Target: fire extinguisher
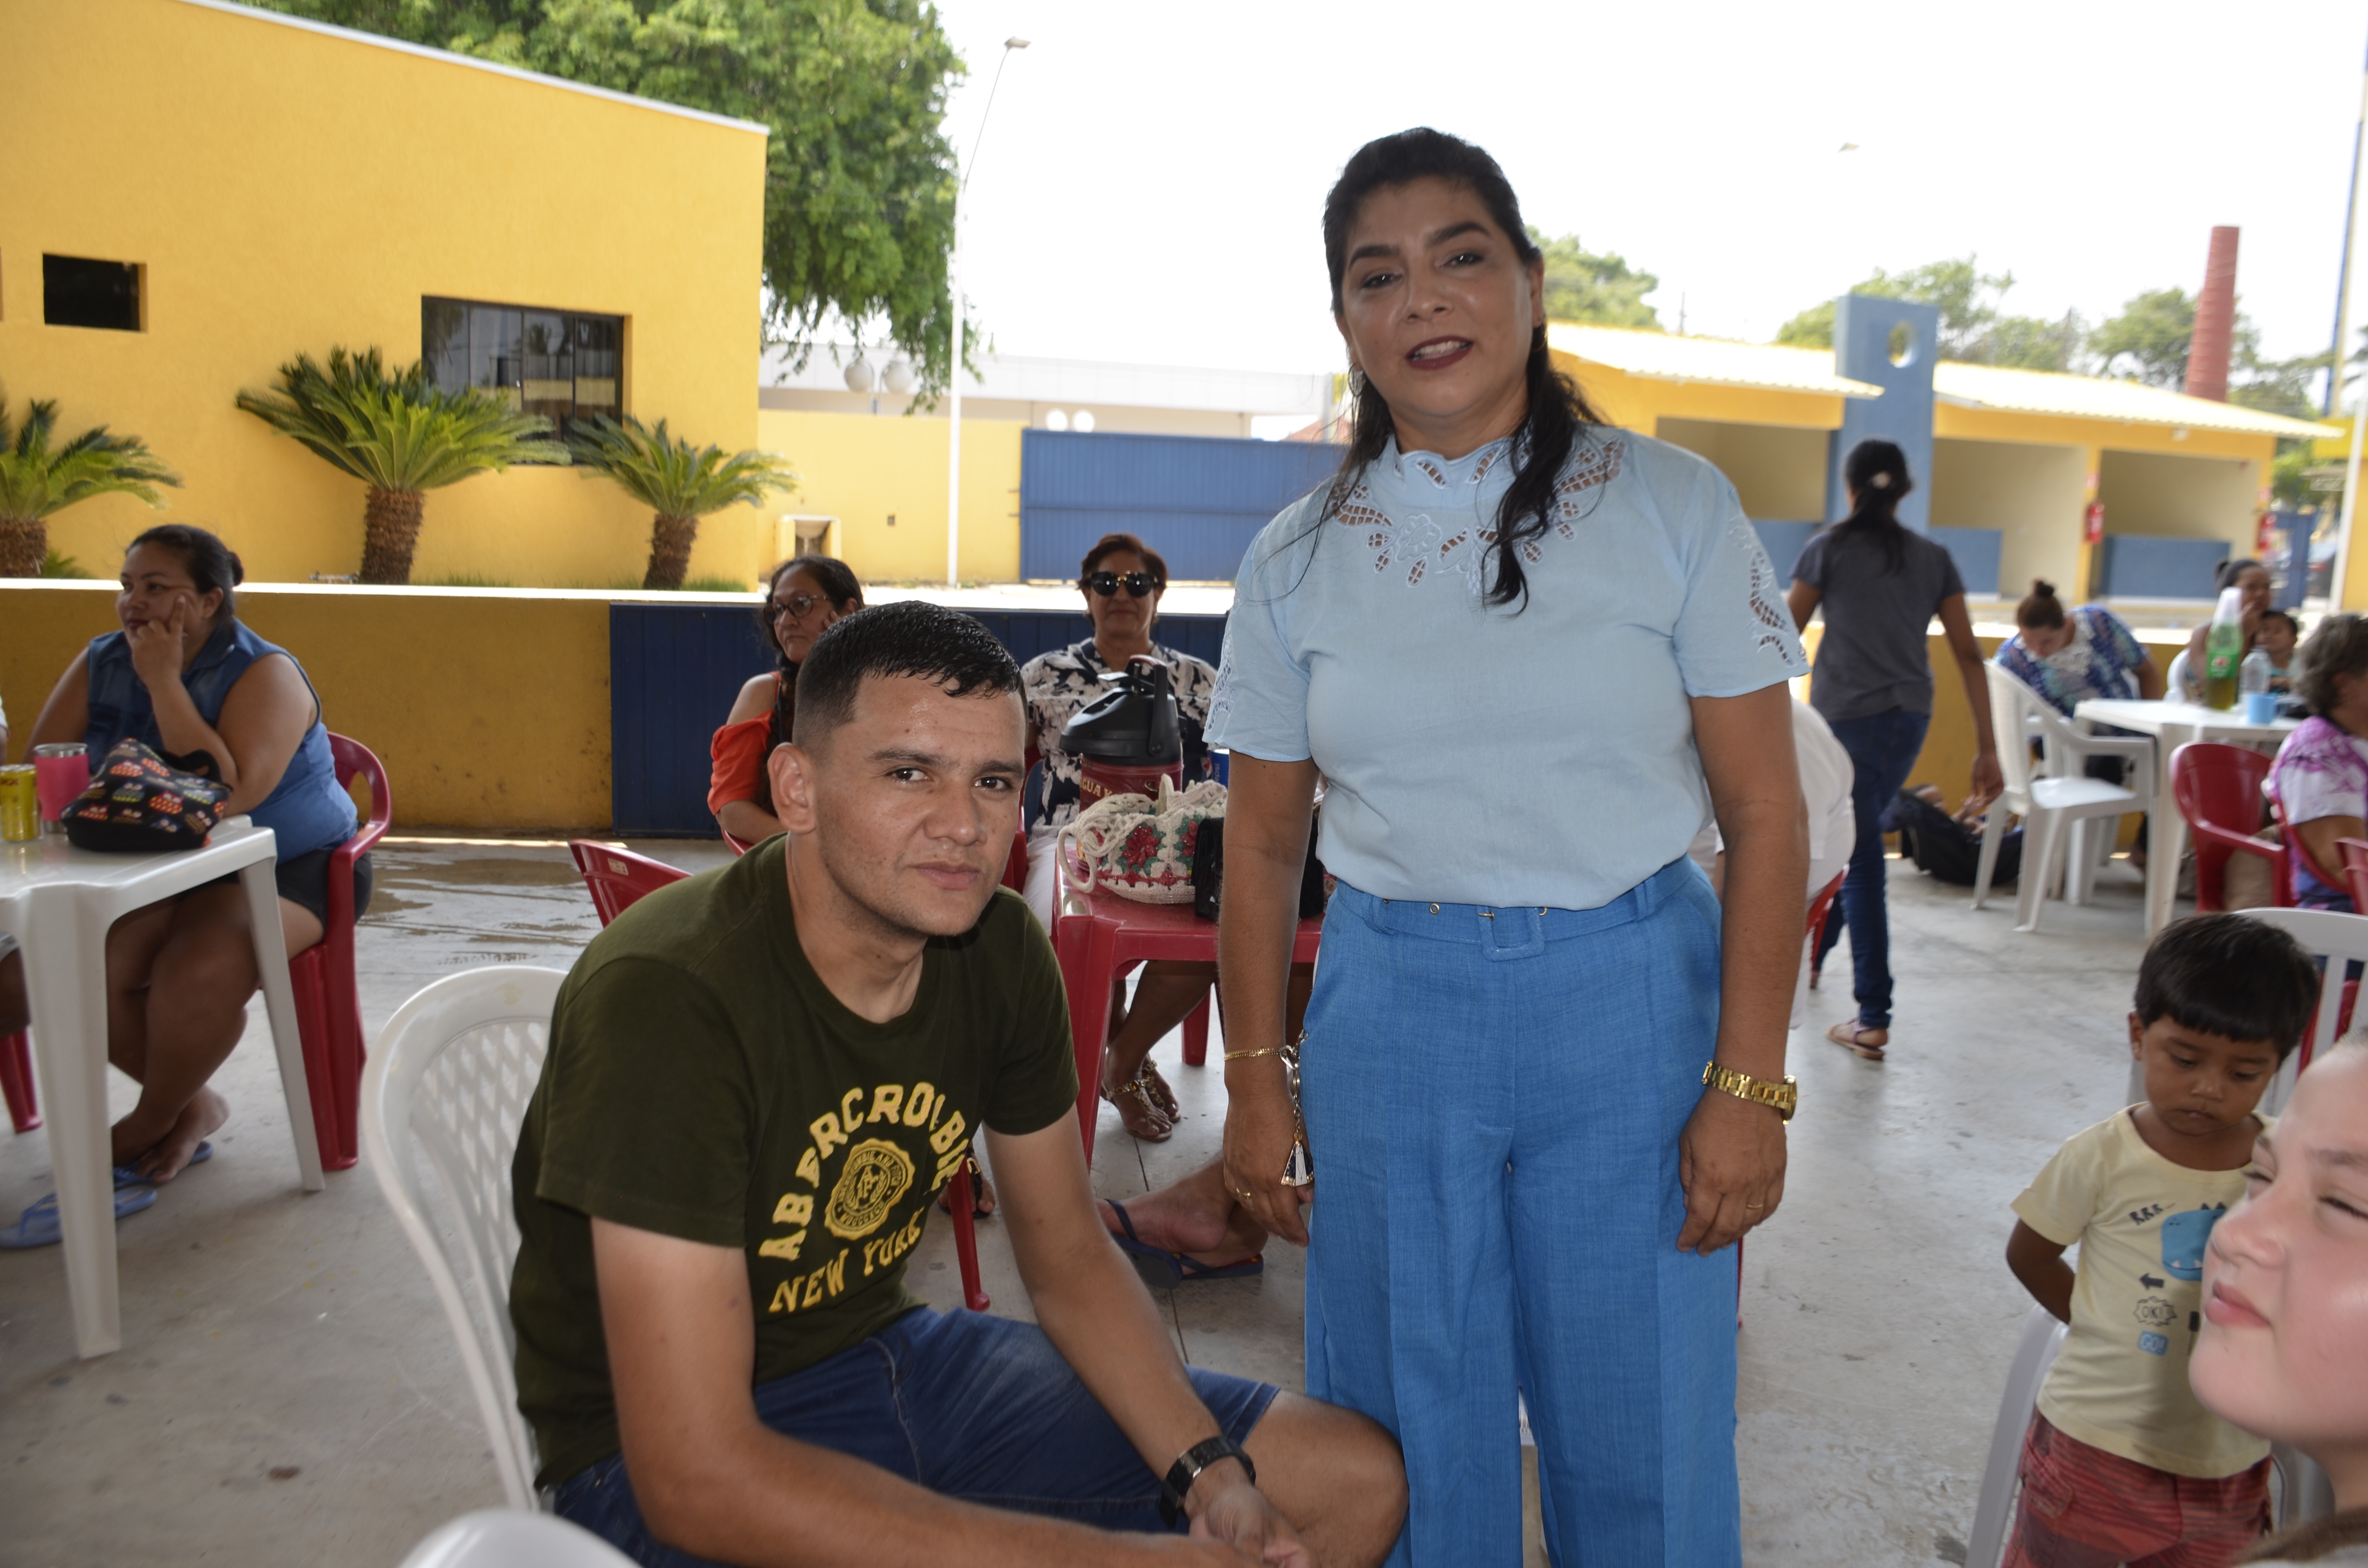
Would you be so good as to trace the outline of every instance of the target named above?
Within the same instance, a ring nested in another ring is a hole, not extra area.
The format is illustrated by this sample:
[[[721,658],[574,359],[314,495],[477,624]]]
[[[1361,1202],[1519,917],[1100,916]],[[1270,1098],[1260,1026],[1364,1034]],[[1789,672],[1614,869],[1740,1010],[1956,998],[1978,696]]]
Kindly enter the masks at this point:
[[[2104,536],[2104,507],[2101,500],[2091,500],[2086,509],[2084,518],[2084,543],[2092,546],[2100,544]]]

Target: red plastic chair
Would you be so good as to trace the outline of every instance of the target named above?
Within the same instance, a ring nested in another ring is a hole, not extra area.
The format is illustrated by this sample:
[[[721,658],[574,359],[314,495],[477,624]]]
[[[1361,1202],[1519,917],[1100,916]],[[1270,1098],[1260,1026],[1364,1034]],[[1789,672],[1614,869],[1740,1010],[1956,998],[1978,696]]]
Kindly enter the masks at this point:
[[[2181,745],[2171,754],[2170,771],[2174,798],[2190,828],[2194,846],[2198,913],[2225,911],[2225,869],[2230,854],[2246,853],[2271,862],[2275,907],[2294,907],[2294,899],[2291,862],[2281,846],[2255,835],[2271,760],[2248,748],[2203,741]],[[2329,886],[2343,885],[2329,878]]]
[[[41,1124],[30,1066],[28,1037],[21,1031],[0,1039],[0,1096],[5,1098],[16,1133],[22,1133],[39,1129]]]
[[[2368,912],[2368,839],[2353,838],[2340,838],[2336,841],[2348,887],[2351,892],[2356,912]]]
[[[333,733],[327,736],[338,783],[349,790],[356,776],[369,781],[370,810],[355,835],[332,853],[327,880],[328,913],[325,939],[290,959],[290,973],[323,1166],[330,1170],[351,1168],[359,1158],[359,1107],[365,1043],[355,976],[355,916],[354,863],[384,835],[392,822],[392,791],[383,765],[366,745]]]
[[[682,869],[623,849],[593,841],[575,840],[568,845],[604,926],[642,896],[691,875]],[[973,1311],[985,1311],[991,1302],[982,1287],[977,1257],[970,1166],[966,1161],[951,1181],[950,1199],[961,1278],[967,1305]],[[1025,857],[1024,837],[1015,851],[1024,886]]]

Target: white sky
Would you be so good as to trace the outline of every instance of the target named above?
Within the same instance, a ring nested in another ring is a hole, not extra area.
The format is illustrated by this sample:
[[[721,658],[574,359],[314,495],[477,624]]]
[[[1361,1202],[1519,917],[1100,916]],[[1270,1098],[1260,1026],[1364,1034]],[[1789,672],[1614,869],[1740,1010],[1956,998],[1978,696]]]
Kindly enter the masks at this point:
[[[1653,302],[1674,329],[1682,292],[1689,331],[1764,342],[1789,315],[1867,275],[1976,250],[1985,269],[2015,274],[2007,307],[2022,315],[2103,317],[2145,288],[2199,288],[2212,225],[2241,225],[2239,301],[2275,357],[2318,351],[2328,343],[2368,7],[2329,1],[1997,0],[1978,7],[1795,0],[1795,4],[1517,4],[1493,0],[1142,4],[1121,0],[939,0],[941,17],[973,73],[955,92],[947,125],[965,163],[1005,37],[1031,40],[1009,58],[968,196],[963,289],[1003,353],[1305,371],[1337,367],[1318,227],[1322,198],[1348,154],[1371,137],[1425,122],[1479,142],[1506,166],[1531,223],[1622,254],[1663,279]]]

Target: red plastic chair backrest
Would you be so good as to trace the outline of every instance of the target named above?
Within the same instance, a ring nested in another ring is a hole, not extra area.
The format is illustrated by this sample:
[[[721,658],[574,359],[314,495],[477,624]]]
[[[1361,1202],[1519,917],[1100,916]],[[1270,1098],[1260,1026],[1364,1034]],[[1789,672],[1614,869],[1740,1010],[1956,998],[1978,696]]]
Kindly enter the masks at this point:
[[[1846,870],[1835,875],[1819,892],[1811,903],[1806,917],[1806,935],[1813,938],[1820,934],[1831,906],[1848,875]]]
[[[2257,853],[2271,860],[2275,899],[2280,907],[2293,906],[2291,870],[2286,857],[2257,838],[2271,759],[2247,748],[2209,742],[2186,744],[2173,751],[2170,768],[2173,795],[2194,839],[2199,910],[2216,910],[2226,907],[2221,894],[2227,858],[2235,852]]]
[[[332,732],[327,736],[338,783],[349,790],[354,777],[362,776],[370,784],[370,808],[357,835],[373,844],[392,824],[391,789],[384,765],[366,744]]]
[[[591,841],[576,840],[568,844],[604,926],[632,903],[655,890],[691,875],[688,871],[629,851]]]

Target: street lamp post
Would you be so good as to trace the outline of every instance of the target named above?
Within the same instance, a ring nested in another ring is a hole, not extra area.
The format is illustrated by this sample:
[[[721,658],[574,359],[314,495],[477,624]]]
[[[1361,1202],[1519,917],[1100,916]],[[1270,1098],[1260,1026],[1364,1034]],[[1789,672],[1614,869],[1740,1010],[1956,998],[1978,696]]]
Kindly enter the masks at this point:
[[[958,174],[953,219],[953,236],[948,263],[951,328],[949,472],[947,548],[947,586],[959,586],[959,560],[962,410],[962,380],[964,340],[964,319],[959,280],[962,243],[962,196],[974,165],[1003,68],[1012,51],[1028,48],[1028,40],[1014,37],[1007,39],[974,139],[972,155]]]

